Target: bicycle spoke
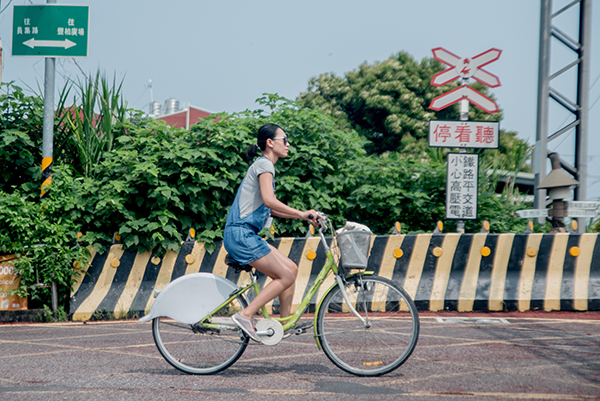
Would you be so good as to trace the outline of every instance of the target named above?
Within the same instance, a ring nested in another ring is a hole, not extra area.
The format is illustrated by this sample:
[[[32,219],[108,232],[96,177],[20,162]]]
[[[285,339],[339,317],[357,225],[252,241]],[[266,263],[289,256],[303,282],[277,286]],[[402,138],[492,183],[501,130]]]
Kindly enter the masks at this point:
[[[223,326],[219,326],[215,328],[201,324],[191,325],[178,322],[168,318],[159,317],[153,320],[153,332],[156,344],[163,357],[174,367],[187,373],[198,374],[213,374],[225,369],[235,362],[243,353],[248,343],[248,338],[236,328]],[[226,306],[219,313],[220,318],[227,317],[229,313],[245,308],[247,304],[243,297],[237,296],[235,308]]]
[[[317,332],[324,351],[332,362],[347,372],[364,376],[385,374],[397,368],[409,357],[416,344],[418,336],[418,317],[414,304],[403,290],[389,280],[374,276],[356,278],[356,282],[347,283],[345,288],[336,287],[326,297],[320,307],[317,324]],[[369,324],[365,326],[351,311],[345,301],[341,291],[346,291],[353,306]],[[407,312],[403,311],[405,304]]]

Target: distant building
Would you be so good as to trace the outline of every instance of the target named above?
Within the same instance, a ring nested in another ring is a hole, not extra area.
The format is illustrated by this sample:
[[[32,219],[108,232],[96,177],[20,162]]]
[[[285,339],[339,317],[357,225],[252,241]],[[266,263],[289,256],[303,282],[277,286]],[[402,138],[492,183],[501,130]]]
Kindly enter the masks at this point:
[[[155,117],[157,119],[164,120],[168,124],[175,128],[182,128],[189,129],[192,125],[196,123],[202,119],[209,116],[215,113],[190,105],[189,107],[181,110],[172,112],[171,114],[167,114]]]
[[[152,102],[150,106],[150,112],[148,117],[165,121],[168,124],[175,128],[183,128],[188,129],[200,120],[214,113],[204,109],[190,105],[189,107],[182,109],[179,108],[179,101],[173,98],[165,100],[164,109],[159,102]]]

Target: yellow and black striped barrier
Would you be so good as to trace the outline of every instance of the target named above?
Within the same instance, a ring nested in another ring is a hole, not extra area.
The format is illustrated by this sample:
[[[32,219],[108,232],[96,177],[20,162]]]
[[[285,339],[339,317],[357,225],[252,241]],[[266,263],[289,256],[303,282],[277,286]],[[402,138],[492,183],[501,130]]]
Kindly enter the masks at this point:
[[[49,192],[52,179],[52,171],[53,157],[44,157],[42,161],[42,174],[41,195],[41,199],[47,196]]]
[[[575,311],[600,310],[600,246],[598,234],[449,234],[394,235],[373,237],[368,269],[403,286],[415,301],[420,310],[441,311],[495,311],[562,310]],[[212,254],[205,252],[204,245],[191,239],[183,243],[180,253],[169,252],[162,258],[153,257],[151,253],[124,252],[120,244],[112,245],[102,255],[93,251],[90,265],[81,268],[88,273],[77,276],[71,298],[70,309],[74,320],[89,320],[96,311],[107,311],[118,317],[137,311],[140,316],[148,312],[154,300],[153,290],[161,290],[176,277],[195,272],[209,272],[225,277],[241,286],[250,279],[247,273],[235,274],[226,267],[224,260],[226,252],[220,241]],[[319,237],[277,239],[273,244],[300,266],[293,305],[298,305],[325,261],[325,254]],[[322,286],[315,300],[334,282],[330,276]],[[268,308],[277,311],[278,303],[276,299]],[[269,279],[261,274],[260,279],[262,286]]]

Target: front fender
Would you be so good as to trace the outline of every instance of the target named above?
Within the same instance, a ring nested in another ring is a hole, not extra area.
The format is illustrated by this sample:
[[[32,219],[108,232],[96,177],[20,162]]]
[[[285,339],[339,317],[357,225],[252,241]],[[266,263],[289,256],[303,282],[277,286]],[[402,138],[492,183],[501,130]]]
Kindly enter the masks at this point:
[[[147,322],[157,317],[168,317],[185,324],[195,324],[229,298],[230,294],[238,289],[234,283],[220,276],[208,273],[194,273],[180,277],[167,285],[159,294],[152,306],[150,312],[138,321]]]
[[[320,309],[323,301],[326,297],[337,285],[338,285],[336,281],[331,287],[330,286],[324,294],[320,299],[316,307],[314,318],[314,335],[317,346],[319,350],[322,350],[322,345],[321,347],[320,339],[317,333],[317,320]],[[347,280],[359,274],[367,276],[375,275],[373,271],[365,271],[363,272],[357,272],[346,276],[345,279]]]

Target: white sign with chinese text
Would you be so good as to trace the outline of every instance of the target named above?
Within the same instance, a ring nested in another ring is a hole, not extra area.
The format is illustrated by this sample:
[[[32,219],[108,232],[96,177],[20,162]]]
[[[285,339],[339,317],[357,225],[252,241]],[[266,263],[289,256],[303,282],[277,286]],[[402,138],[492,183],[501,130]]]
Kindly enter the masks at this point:
[[[535,218],[548,217],[548,209],[530,209],[526,210],[522,210],[516,211],[517,216],[521,218]]]
[[[447,176],[446,199],[446,219],[450,219],[473,220],[477,218],[478,186],[478,154],[456,153],[448,153]]]
[[[499,138],[499,122],[470,121],[429,120],[429,147],[436,147],[459,148],[498,148]]]
[[[583,209],[569,208],[567,211],[567,216],[569,217],[590,218],[594,218],[598,215],[598,211],[593,209]]]
[[[576,208],[579,209],[590,209],[594,210],[599,208],[600,206],[600,202],[594,201],[569,201],[568,204],[568,209]]]

